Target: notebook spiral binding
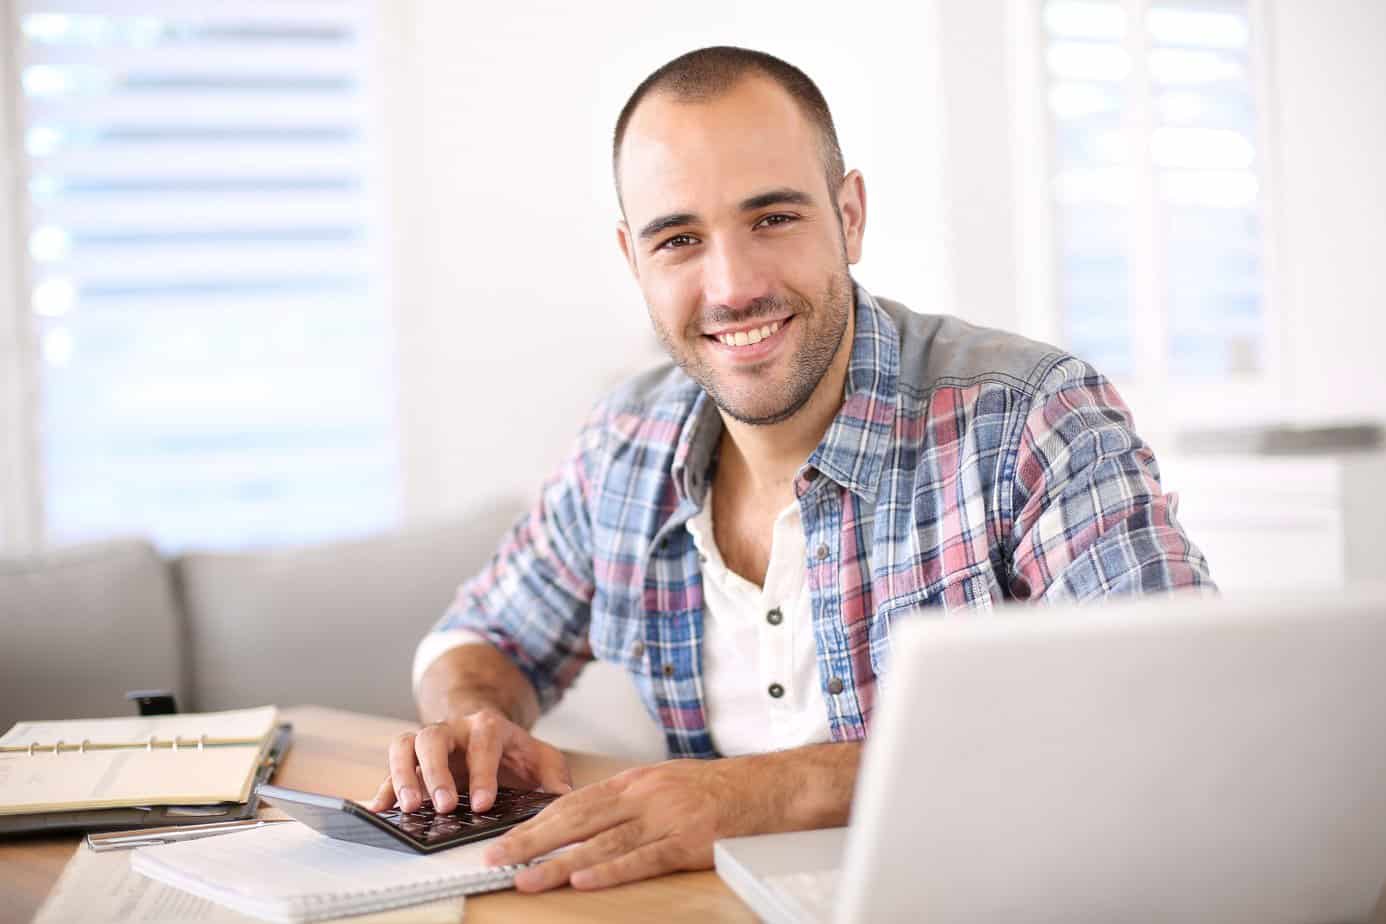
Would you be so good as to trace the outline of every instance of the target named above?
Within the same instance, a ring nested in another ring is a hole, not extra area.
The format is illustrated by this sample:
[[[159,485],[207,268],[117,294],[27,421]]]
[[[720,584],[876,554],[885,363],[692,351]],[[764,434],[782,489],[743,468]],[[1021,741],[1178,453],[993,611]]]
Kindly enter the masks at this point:
[[[208,748],[253,745],[260,744],[262,739],[241,738],[211,739],[204,733],[193,739],[177,735],[170,739],[161,739],[151,734],[144,741],[95,743],[85,738],[79,743],[70,743],[60,738],[52,744],[42,744],[37,741],[31,741],[26,745],[0,747],[1,753],[26,753],[30,758],[42,753],[57,756],[65,752],[84,754],[89,750],[102,750],[141,749],[152,751],[157,748],[177,752],[181,749],[202,751]]]
[[[380,911],[392,908],[497,890],[509,886],[517,873],[532,864],[520,863],[496,867],[463,877],[437,879],[408,885],[368,889],[347,894],[345,902],[343,894],[321,893],[301,898],[295,903],[295,911],[306,920],[318,920],[350,914]]]

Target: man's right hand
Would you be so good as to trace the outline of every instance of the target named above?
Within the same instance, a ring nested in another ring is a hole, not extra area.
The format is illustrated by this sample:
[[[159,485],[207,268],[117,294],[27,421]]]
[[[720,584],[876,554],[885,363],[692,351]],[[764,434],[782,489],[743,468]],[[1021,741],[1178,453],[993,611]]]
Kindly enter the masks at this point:
[[[499,785],[560,794],[572,791],[571,777],[562,752],[539,740],[494,708],[483,708],[461,718],[428,724],[416,732],[404,732],[392,742],[389,752],[389,773],[368,807],[375,811],[387,810],[397,799],[401,811],[416,811],[429,793],[437,812],[450,812],[458,805],[458,783],[466,782],[471,809],[483,812],[492,806]]]

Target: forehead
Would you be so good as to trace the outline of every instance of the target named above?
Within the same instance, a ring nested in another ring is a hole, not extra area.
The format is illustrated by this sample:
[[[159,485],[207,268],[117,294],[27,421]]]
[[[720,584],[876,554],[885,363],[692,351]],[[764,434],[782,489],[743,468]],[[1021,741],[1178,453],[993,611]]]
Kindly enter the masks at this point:
[[[655,93],[643,100],[628,124],[619,161],[623,205],[632,228],[651,215],[688,210],[703,214],[730,207],[748,195],[769,188],[790,186],[821,195],[824,182],[818,132],[786,91],[767,79],[752,76],[710,101],[682,102],[665,93]]]

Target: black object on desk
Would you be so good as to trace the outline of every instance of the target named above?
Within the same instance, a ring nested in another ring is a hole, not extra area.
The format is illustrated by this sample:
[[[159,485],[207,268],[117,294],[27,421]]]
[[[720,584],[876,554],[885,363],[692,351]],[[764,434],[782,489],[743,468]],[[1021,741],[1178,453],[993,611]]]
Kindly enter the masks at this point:
[[[397,809],[373,812],[350,800],[262,784],[257,790],[260,798],[325,835],[346,841],[410,853],[429,853],[494,837],[536,815],[559,796],[535,791],[522,791],[500,787],[494,805],[484,813],[471,811],[466,793],[459,793],[459,806],[451,813],[438,813],[428,801],[417,811],[406,813]]]
[[[141,716],[176,714],[178,712],[175,696],[171,690],[158,689],[130,691],[125,694],[125,700],[136,702]]]

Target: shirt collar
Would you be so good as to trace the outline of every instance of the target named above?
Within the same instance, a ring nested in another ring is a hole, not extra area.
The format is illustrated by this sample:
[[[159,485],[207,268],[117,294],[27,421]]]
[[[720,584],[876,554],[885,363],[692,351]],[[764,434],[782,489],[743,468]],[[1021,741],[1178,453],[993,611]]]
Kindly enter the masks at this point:
[[[866,499],[875,499],[895,420],[899,363],[898,331],[893,321],[870,293],[854,282],[855,311],[854,336],[848,370],[844,402],[806,464]],[[707,393],[699,388],[677,440],[671,472],[681,503],[690,501],[700,509],[707,491],[710,465],[723,429],[721,418]]]
[[[875,498],[894,426],[896,412],[899,363],[899,334],[894,322],[871,294],[858,284],[854,284],[856,300],[854,339],[847,375],[847,393],[842,405],[807,464],[865,499]]]

